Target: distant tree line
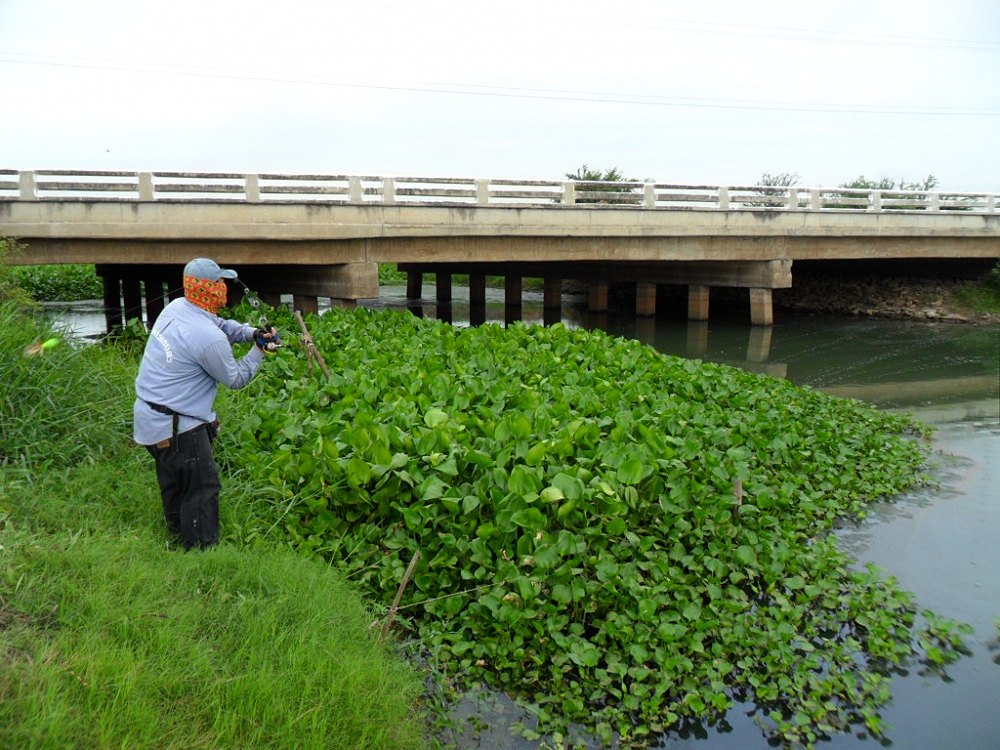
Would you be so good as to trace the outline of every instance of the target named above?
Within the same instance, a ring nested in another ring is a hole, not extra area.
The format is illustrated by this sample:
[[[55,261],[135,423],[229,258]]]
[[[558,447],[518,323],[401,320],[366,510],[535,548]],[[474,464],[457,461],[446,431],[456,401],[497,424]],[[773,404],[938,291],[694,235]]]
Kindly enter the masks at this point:
[[[862,174],[852,180],[839,184],[838,188],[848,190],[859,190],[856,194],[844,193],[843,197],[846,201],[843,205],[829,204],[833,208],[848,208],[857,207],[857,201],[868,196],[868,191],[908,194],[895,196],[897,209],[910,207],[898,202],[910,197],[915,199],[914,208],[924,207],[920,201],[923,196],[913,194],[925,193],[936,189],[939,184],[938,178],[932,172],[922,179],[914,181],[885,177],[870,179]],[[792,172],[764,172],[755,184],[755,192],[761,199],[745,202],[746,206],[771,207],[783,206],[788,187],[799,185],[800,174]],[[576,203],[592,203],[639,204],[642,199],[639,186],[610,185],[606,187],[591,184],[580,190],[588,195],[576,199]],[[573,172],[565,173],[565,177],[578,182],[593,183],[637,183],[641,181],[626,177],[618,167],[595,169],[584,163]],[[963,197],[943,195],[941,199],[951,203],[946,210],[968,210],[963,206],[954,204],[971,200]],[[593,193],[608,193],[607,197],[596,197]]]

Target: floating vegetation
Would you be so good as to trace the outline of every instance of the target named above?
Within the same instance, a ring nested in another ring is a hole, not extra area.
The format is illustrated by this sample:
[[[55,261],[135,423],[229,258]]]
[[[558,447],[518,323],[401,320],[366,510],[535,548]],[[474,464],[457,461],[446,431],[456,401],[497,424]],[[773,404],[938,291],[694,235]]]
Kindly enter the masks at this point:
[[[537,732],[558,737],[576,723],[602,741],[640,747],[687,720],[716,718],[736,701],[756,702],[762,731],[777,740],[809,746],[822,737],[863,725],[875,737],[884,733],[878,710],[889,698],[887,670],[910,659],[922,647],[941,649],[955,631],[938,619],[932,642],[917,643],[913,598],[872,568],[858,569],[828,533],[839,519],[861,515],[868,501],[897,494],[920,480],[924,457],[919,428],[906,418],[732,368],[664,356],[641,344],[590,331],[523,325],[461,329],[396,313],[358,310],[310,319],[310,333],[333,373],[329,381],[289,352],[270,360],[254,414],[224,446],[223,457],[267,495],[256,533],[286,539],[299,549],[328,559],[388,608],[416,551],[421,557],[398,611],[434,661],[462,684],[486,683],[513,696],[539,717]]]

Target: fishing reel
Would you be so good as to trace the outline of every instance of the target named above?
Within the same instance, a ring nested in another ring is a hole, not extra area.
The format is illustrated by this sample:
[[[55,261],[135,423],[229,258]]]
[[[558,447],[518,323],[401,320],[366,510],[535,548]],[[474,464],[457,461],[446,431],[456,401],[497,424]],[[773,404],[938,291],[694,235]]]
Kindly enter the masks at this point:
[[[254,342],[263,351],[267,353],[273,353],[283,345],[277,329],[267,320],[266,316],[260,315],[259,325],[254,331]],[[253,309],[258,310],[261,305],[259,297],[241,280],[237,277],[232,280],[243,288],[244,298]]]
[[[254,339],[256,344],[262,351],[272,353],[282,347],[282,342],[277,329],[267,321],[266,317],[261,316],[261,326],[255,329],[254,334]]]

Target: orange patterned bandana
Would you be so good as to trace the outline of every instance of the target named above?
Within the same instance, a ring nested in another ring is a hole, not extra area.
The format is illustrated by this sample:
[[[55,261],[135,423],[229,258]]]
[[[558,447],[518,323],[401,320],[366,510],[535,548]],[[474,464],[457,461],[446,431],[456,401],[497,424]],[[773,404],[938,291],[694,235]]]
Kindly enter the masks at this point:
[[[183,281],[185,299],[202,309],[214,314],[227,303],[227,288],[224,280],[214,281],[188,276],[184,276]]]

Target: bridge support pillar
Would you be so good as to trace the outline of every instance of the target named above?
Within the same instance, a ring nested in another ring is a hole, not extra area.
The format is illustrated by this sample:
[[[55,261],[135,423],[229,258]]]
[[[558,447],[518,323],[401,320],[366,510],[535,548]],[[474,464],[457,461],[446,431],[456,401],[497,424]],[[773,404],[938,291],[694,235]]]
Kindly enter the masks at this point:
[[[588,311],[593,312],[607,312],[608,308],[609,290],[609,284],[607,281],[597,280],[589,282],[588,287]]]
[[[451,303],[452,299],[452,277],[451,273],[438,271],[436,275],[436,299],[438,304]]]
[[[293,309],[300,311],[303,315],[312,314],[318,314],[318,297],[310,295],[293,294]]]
[[[474,273],[469,275],[469,297],[470,305],[481,306],[485,306],[486,298],[486,276],[483,274]]]
[[[544,288],[544,309],[549,310],[560,310],[562,303],[562,278],[545,277],[543,282]]]
[[[406,299],[411,300],[420,299],[422,295],[422,286],[423,276],[422,272],[416,271],[409,271],[407,274],[407,286]]]
[[[547,326],[553,325],[561,321],[562,311],[562,278],[545,277],[543,280],[544,294],[543,309],[543,324]]]
[[[636,307],[635,312],[637,316],[644,317],[654,316],[656,312],[656,295],[657,291],[656,284],[652,283],[638,282],[636,288]]]
[[[469,319],[470,325],[482,325],[486,320],[486,275],[479,273],[473,273],[469,275]]]
[[[522,276],[513,276],[507,275],[504,280],[505,298],[505,324],[508,325],[522,319],[522,302],[523,280]]]
[[[751,323],[754,325],[769,326],[773,325],[773,316],[772,289],[768,288],[750,288],[751,318]]]
[[[123,322],[121,301],[120,278],[98,273],[102,276],[103,292],[103,305],[105,314],[107,332],[122,328]]]
[[[709,309],[710,287],[702,285],[690,285],[688,288],[688,319],[695,321],[703,321],[708,320],[709,314]]]

